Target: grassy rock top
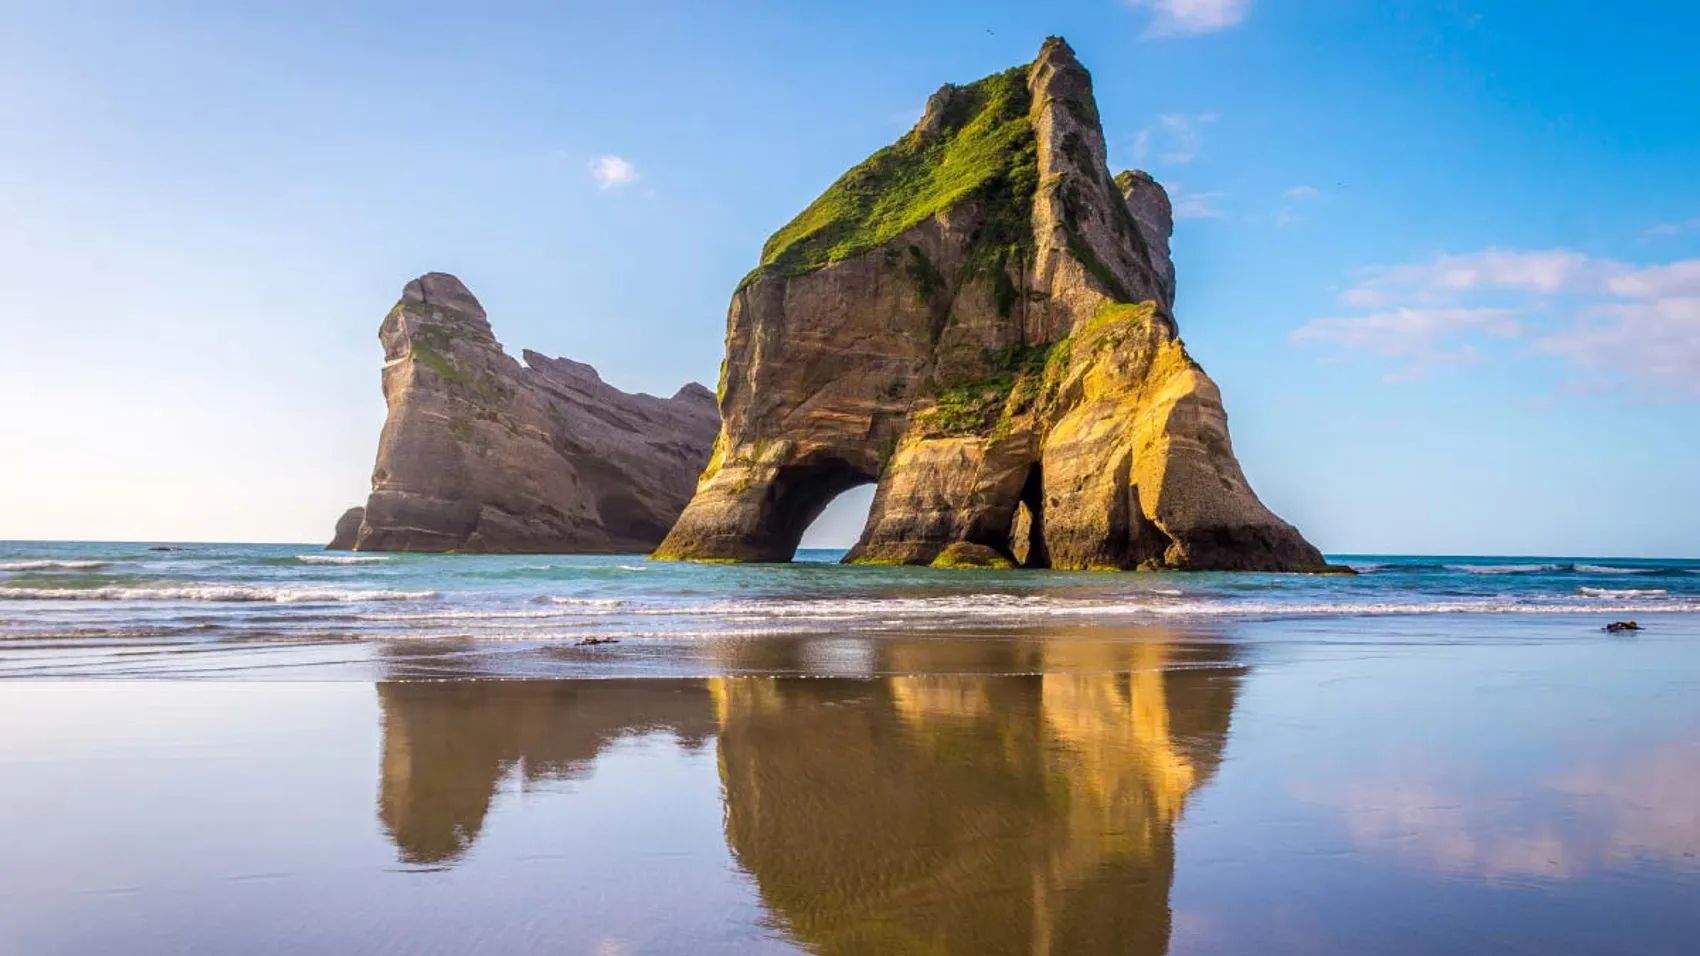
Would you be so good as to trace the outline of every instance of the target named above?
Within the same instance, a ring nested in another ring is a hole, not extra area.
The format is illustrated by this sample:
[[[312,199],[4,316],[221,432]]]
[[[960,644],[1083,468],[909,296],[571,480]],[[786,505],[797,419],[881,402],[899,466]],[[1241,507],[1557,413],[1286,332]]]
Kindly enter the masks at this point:
[[[928,218],[974,195],[993,200],[1000,207],[1029,201],[1037,185],[1036,147],[1029,115],[1028,67],[1022,66],[989,76],[965,87],[946,86],[930,99],[925,117],[904,138],[878,152],[848,172],[765,244],[760,266],[744,279],[744,286],[765,275],[791,276],[810,272],[881,245]]]

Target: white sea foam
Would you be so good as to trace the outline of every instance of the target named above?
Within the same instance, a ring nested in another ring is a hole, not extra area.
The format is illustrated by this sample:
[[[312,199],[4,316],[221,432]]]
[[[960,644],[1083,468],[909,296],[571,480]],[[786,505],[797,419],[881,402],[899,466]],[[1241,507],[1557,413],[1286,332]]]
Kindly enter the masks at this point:
[[[899,626],[923,624],[942,625],[965,621],[988,624],[1049,619],[1134,618],[1145,616],[1189,616],[1304,617],[1319,616],[1461,614],[1578,614],[1674,611],[1700,611],[1700,601],[1605,605],[1595,602],[1549,600],[1543,603],[1487,598],[1471,601],[1401,602],[1264,602],[1200,599],[1065,600],[1047,597],[982,594],[921,598],[782,601],[766,600],[723,602],[677,608],[631,608],[627,613],[642,617],[712,618],[730,621],[861,622]],[[1612,592],[1612,597],[1657,597],[1652,592]]]
[[[1554,572],[1563,570],[1562,566],[1551,564],[1489,565],[1449,564],[1444,566],[1445,569],[1480,575],[1524,574]]]
[[[350,590],[267,587],[248,585],[203,585],[195,586],[64,588],[0,588],[0,600],[79,601],[156,601],[314,603],[376,602],[426,600],[438,597],[436,591]]]
[[[649,570],[648,567],[631,565],[619,565],[616,567],[620,570],[634,572],[645,572]]]
[[[1648,569],[1640,569],[1584,564],[1577,564],[1573,566],[1577,572],[1590,574],[1613,575],[1625,575],[1643,573]]]
[[[386,556],[322,555],[311,554],[309,555],[297,555],[296,560],[302,563],[320,565],[358,565],[382,563],[390,559]]]
[[[23,561],[0,563],[0,571],[10,571],[14,572],[25,571],[58,570],[96,570],[109,566],[110,562],[95,560],[29,560]]]
[[[429,624],[437,622],[455,622],[497,620],[538,620],[563,622],[588,617],[603,617],[617,612],[606,609],[592,609],[574,610],[564,609],[508,610],[444,609],[421,613],[364,613],[357,615],[358,620],[403,623]]]
[[[620,599],[606,598],[581,598],[541,595],[533,599],[534,603],[543,603],[559,605],[593,607],[617,607],[626,603]]]
[[[1581,587],[1577,590],[1583,595],[1591,597],[1640,597],[1663,596],[1668,594],[1667,589],[1612,589],[1593,587]]]

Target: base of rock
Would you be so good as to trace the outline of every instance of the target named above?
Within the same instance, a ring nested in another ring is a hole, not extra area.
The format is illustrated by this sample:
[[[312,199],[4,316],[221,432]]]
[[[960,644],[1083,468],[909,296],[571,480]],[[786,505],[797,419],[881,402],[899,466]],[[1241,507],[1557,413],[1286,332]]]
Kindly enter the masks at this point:
[[[365,507],[357,506],[348,509],[337,521],[332,541],[326,546],[326,550],[349,551],[355,548],[365,516]]]

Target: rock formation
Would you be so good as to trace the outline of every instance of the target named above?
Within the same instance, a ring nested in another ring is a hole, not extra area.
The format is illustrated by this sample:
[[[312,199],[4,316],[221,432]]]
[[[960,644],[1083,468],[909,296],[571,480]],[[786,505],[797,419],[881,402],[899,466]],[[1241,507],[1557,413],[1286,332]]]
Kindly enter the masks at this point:
[[[1026,567],[1322,570],[1321,554],[1257,500],[1232,453],[1219,392],[1181,343],[1173,316],[1174,275],[1168,252],[1172,212],[1164,190],[1143,172],[1111,177],[1089,75],[1063,40],[1050,38],[1033,64],[936,92],[913,131],[849,172],[775,236],[731,300],[721,394],[722,431],[695,495],[656,557],[780,562],[791,559],[802,533],[833,497],[854,485],[878,483],[868,523],[847,560],[870,563],[990,565],[1019,557]]]
[[[360,531],[364,521],[365,509],[362,505],[347,510],[337,521],[332,541],[326,546],[326,550],[353,550],[358,540]]]
[[[379,330],[386,357],[382,384],[389,411],[380,441],[370,497],[351,546],[356,550],[510,552],[645,552],[655,547],[684,507],[713,442],[717,421],[714,396],[701,385],[689,383],[670,399],[622,392],[604,383],[591,366],[525,351],[523,366],[502,351],[478,302],[456,277],[433,272],[410,282]]]

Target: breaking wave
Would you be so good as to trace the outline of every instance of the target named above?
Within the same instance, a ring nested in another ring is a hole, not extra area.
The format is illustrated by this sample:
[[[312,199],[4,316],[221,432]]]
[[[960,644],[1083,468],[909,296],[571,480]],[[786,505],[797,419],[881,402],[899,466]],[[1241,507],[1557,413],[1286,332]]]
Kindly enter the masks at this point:
[[[0,563],[0,571],[9,571],[13,572],[26,571],[61,570],[95,570],[107,567],[112,562],[95,560],[29,560],[23,561]]]
[[[1479,575],[1535,574],[1561,572],[1570,569],[1570,565],[1542,564],[1493,565],[1449,564],[1443,567],[1448,570]]]
[[[1591,597],[1640,597],[1663,596],[1668,594],[1667,589],[1613,589],[1594,587],[1581,587],[1577,590],[1583,595]]]
[[[437,591],[358,590],[319,589],[238,585],[207,585],[203,586],[151,587],[40,588],[0,588],[0,600],[73,601],[161,601],[307,603],[379,602],[425,600],[438,598]]]
[[[321,555],[300,555],[296,557],[297,561],[307,564],[326,565],[358,565],[384,563],[390,559],[386,556]]]

